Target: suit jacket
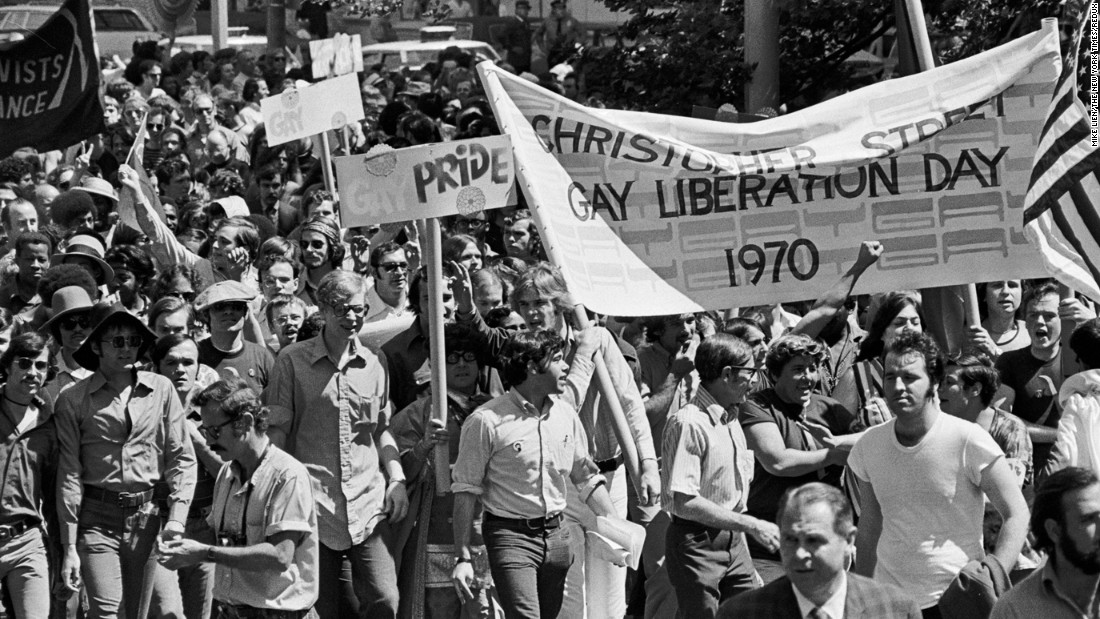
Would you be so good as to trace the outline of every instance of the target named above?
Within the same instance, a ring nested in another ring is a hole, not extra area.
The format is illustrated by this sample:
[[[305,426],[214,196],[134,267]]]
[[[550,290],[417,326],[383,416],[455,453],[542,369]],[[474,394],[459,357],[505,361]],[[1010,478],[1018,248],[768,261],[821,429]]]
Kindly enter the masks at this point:
[[[874,582],[870,579],[849,573],[844,619],[921,619],[922,615],[917,602],[895,587]],[[717,615],[717,619],[803,619],[790,580],[784,576],[758,589],[743,593],[729,600],[721,606]]]

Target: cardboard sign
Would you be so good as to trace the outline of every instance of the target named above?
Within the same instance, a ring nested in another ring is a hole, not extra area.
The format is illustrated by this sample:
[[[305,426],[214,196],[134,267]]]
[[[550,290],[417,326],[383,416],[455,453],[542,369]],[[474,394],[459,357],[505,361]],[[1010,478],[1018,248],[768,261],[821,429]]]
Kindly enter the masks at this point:
[[[332,38],[309,42],[312,72],[315,79],[339,76],[363,71],[362,47],[360,34],[349,35],[341,33]]]
[[[423,145],[396,150],[378,147],[365,155],[353,155],[334,159],[341,199],[341,214],[343,225],[351,227],[462,214],[469,215],[482,211],[516,204],[514,186],[515,172],[510,139],[507,135]]]
[[[574,299],[596,312],[622,316],[658,315],[812,299],[831,287],[854,262],[860,241],[880,240],[886,253],[859,281],[857,293],[1045,276],[1041,259],[1024,235],[1023,204],[1036,145],[1059,68],[1058,29],[1050,22],[1043,29],[979,55],[925,72],[869,86],[791,114],[746,124],[584,107],[483,62],[478,68],[501,129],[512,138],[519,180],[546,246],[554,250]]]
[[[319,82],[300,89],[289,89],[277,95],[261,100],[261,109],[267,133],[268,143],[272,146],[298,139],[319,134],[324,131],[339,129],[348,123],[362,120],[365,116],[360,95],[357,76],[353,73]]]

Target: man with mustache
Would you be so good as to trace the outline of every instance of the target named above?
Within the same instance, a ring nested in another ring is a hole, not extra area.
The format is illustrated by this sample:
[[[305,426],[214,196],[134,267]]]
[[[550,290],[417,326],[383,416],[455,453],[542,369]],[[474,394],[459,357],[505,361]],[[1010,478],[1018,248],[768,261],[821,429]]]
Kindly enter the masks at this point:
[[[260,403],[260,397],[243,383],[218,381],[196,396],[195,404],[201,407],[202,431],[213,452],[227,460],[214,485],[214,504],[209,518],[219,541],[215,546],[183,538],[159,544],[160,562],[171,570],[206,562],[215,564],[214,598],[221,603],[217,617],[225,619],[272,617],[291,619],[317,616],[311,609],[318,597],[318,560],[317,523],[309,474],[303,465],[271,442],[267,435],[270,411]]]
[[[991,615],[991,619],[1031,619],[1038,617],[1049,619],[1096,617],[1100,614],[1100,597],[1097,593],[1100,582],[1100,481],[1093,470],[1071,467],[1054,473],[1039,487],[1029,525],[1038,549],[1046,551],[1048,555],[1047,563],[1011,589],[998,600]]]

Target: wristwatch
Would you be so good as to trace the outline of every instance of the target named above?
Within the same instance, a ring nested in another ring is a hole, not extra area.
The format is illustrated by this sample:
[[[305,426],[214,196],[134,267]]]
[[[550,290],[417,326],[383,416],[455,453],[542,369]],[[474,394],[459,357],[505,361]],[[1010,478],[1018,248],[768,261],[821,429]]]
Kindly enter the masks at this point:
[[[471,563],[471,559],[469,557],[455,556],[454,559],[454,567],[457,567],[461,563]]]
[[[214,563],[215,561],[214,553],[215,549],[215,545],[210,545],[207,549],[205,556],[205,561],[210,563]]]

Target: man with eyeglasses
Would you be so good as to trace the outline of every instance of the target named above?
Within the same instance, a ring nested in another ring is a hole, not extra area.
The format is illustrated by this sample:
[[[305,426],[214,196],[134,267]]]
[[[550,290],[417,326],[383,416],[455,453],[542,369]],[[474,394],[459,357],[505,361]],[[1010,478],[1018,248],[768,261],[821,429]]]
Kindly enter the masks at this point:
[[[741,407],[740,420],[749,447],[755,454],[756,464],[747,504],[747,514],[773,523],[782,497],[789,489],[811,482],[821,481],[840,488],[841,474],[848,452],[861,435],[852,433],[858,428],[858,418],[839,402],[815,392],[820,376],[821,365],[828,354],[824,345],[804,335],[793,334],[777,338],[768,349],[765,365],[773,386],[751,394]],[[751,538],[748,546],[756,568],[765,584],[783,576],[785,572],[777,549],[768,550]],[[824,435],[820,440],[810,433],[810,429]]]
[[[212,284],[195,299],[196,311],[207,316],[211,337],[199,342],[199,362],[213,368],[225,380],[241,379],[259,394],[266,387],[274,365],[274,357],[266,347],[246,340],[244,334],[246,322],[252,320],[250,304],[258,296],[251,288],[237,281],[228,280]]]
[[[85,584],[91,617],[136,616],[143,596],[152,594],[144,587],[154,580],[142,577],[156,565],[146,566],[158,538],[167,540],[182,535],[195,485],[195,456],[185,428],[183,409],[171,380],[160,375],[139,370],[145,352],[153,345],[156,336],[137,318],[119,306],[99,305],[93,313],[90,335],[72,357],[94,374],[63,391],[58,400],[56,410],[59,443],[58,504],[63,552],[60,579],[64,586],[74,592]],[[159,604],[177,606],[151,609],[158,616],[181,613],[178,590],[174,595],[158,595]],[[168,488],[166,520],[154,499],[154,485],[163,480]]]
[[[317,617],[312,608],[318,597],[318,542],[316,513],[308,470],[299,462],[270,441],[267,433],[270,411],[260,403],[260,398],[242,383],[216,382],[197,395],[194,403],[201,408],[201,431],[213,451],[227,461],[215,481],[213,506],[209,518],[219,543],[213,545],[181,538],[160,545],[160,563],[174,570],[206,562],[215,564],[214,597],[219,603],[217,619],[252,619],[274,617],[282,619]]]
[[[665,568],[676,595],[679,618],[714,617],[722,601],[757,586],[755,571],[743,538],[746,533],[771,552],[779,548],[779,533],[776,524],[745,514],[745,507],[753,474],[753,457],[737,419],[738,409],[755,382],[757,370],[754,365],[752,349],[743,340],[720,332],[704,340],[695,352],[695,367],[701,381],[693,401],[669,417],[664,431],[661,506],[672,517],[665,536]]]
[[[366,293],[366,301],[368,312],[364,319],[365,326],[360,335],[360,339],[365,345],[379,348],[385,343],[412,325],[415,320],[408,293],[410,274],[409,260],[404,248],[392,240],[372,249],[370,255],[370,270],[373,280],[373,284]]]
[[[317,293],[324,325],[320,335],[281,350],[264,399],[272,411],[269,433],[276,445],[285,445],[286,451],[302,462],[310,473],[317,502],[320,546],[320,597],[316,608],[322,619],[349,617],[390,618],[397,616],[398,591],[395,564],[387,545],[392,524],[404,518],[408,505],[404,475],[395,441],[389,431],[390,409],[386,369],[378,355],[360,343],[357,337],[368,311],[364,278],[347,270],[336,270],[322,278]],[[351,583],[340,582],[345,558],[353,565]]]

